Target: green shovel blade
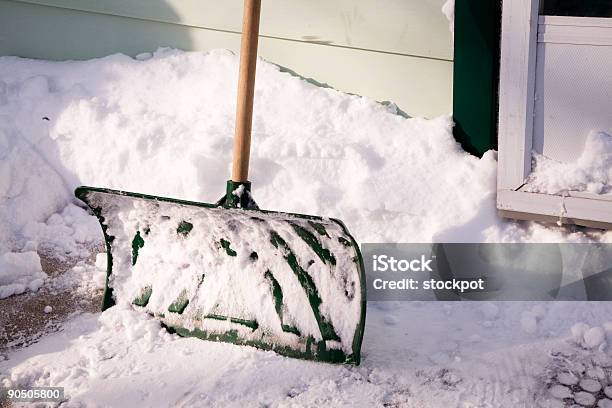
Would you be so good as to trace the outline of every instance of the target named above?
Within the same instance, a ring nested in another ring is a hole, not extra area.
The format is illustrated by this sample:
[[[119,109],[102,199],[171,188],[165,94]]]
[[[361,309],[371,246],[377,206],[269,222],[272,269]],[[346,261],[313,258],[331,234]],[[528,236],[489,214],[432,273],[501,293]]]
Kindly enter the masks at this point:
[[[102,308],[106,309],[120,302],[130,303],[134,307],[160,319],[165,327],[179,335],[252,346],[297,358],[337,363],[359,364],[366,309],[364,265],[358,246],[341,221],[321,217],[259,210],[254,206],[232,208],[218,204],[200,203],[92,187],[78,187],[74,194],[89,206],[101,224],[107,248],[107,282]]]

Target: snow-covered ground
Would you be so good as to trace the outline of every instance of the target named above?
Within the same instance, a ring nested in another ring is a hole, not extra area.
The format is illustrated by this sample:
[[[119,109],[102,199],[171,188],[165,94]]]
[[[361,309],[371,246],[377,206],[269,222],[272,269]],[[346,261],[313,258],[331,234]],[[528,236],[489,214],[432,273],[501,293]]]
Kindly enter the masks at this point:
[[[63,406],[324,406],[507,407],[562,404],[563,392],[587,401],[576,385],[561,390],[559,373],[570,372],[581,379],[603,372],[602,386],[609,380],[607,340],[612,303],[555,302],[369,303],[362,365],[354,368],[293,360],[250,348],[180,338],[165,332],[157,322],[120,305],[100,314],[82,314],[66,322],[60,333],[50,334],[28,348],[8,351],[0,365],[0,378],[4,385],[63,386],[70,400]],[[223,192],[231,158],[238,57],[229,52],[192,53],[165,49],[133,59],[122,54],[84,62],[52,62],[0,57],[0,297],[55,285],[60,278],[79,289],[79,278],[99,289],[104,272],[85,261],[103,240],[97,222],[71,196],[75,186],[85,184],[214,203]],[[481,160],[465,153],[452,138],[450,117],[407,119],[397,114],[395,107],[311,84],[264,61],[259,61],[256,84],[251,173],[254,196],[261,208],[341,218],[359,242],[611,242],[612,234],[586,229],[501,220],[495,214],[496,153],[488,152]],[[44,276],[40,253],[82,259],[79,265],[60,277]],[[596,329],[574,326],[581,322]],[[591,393],[602,399],[604,391]]]
[[[603,343],[611,335],[600,326],[578,330],[578,344],[571,335],[572,321],[597,324],[610,318],[612,304],[511,302],[499,303],[464,302],[452,304],[440,302],[388,303],[370,303],[362,364],[358,366],[337,366],[291,359],[255,349],[170,335],[155,321],[128,308],[114,307],[99,315],[83,315],[66,323],[62,332],[48,336],[37,344],[11,354],[0,366],[9,380],[5,383],[16,386],[50,385],[64,386],[71,399],[65,406],[121,406],[186,407],[209,406],[286,407],[290,406],[493,407],[561,406],[549,389],[561,383],[563,374],[570,374],[580,380],[593,377],[604,386],[609,385],[612,361]],[[572,394],[581,392],[574,387],[566,391]],[[602,371],[605,378],[596,378]]]

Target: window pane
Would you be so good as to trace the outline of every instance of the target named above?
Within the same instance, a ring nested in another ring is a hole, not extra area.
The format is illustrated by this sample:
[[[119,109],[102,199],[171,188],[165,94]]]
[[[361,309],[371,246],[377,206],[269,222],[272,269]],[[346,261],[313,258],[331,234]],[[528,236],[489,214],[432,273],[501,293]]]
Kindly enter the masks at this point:
[[[612,0],[542,0],[543,4],[542,10],[542,14],[546,15],[567,16],[590,17],[612,17]]]

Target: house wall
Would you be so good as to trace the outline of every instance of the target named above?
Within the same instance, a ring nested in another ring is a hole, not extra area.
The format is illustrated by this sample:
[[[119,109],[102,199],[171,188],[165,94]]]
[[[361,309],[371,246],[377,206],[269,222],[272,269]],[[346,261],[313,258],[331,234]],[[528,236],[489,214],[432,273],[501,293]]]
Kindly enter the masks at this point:
[[[367,96],[380,101],[393,101],[410,116],[432,117],[452,112],[452,40],[447,21],[440,10],[444,0],[264,0],[262,6],[260,54],[265,59],[343,91]],[[237,51],[239,47],[242,12],[242,0],[226,0],[222,2],[204,0],[0,0],[0,54],[57,60],[94,58],[118,52],[134,55],[166,45],[192,51],[225,48]]]

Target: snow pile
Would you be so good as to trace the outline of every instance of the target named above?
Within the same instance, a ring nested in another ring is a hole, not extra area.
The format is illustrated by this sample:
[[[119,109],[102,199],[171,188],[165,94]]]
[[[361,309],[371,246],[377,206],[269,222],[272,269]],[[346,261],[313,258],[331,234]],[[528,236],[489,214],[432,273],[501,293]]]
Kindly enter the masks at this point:
[[[15,253],[8,252],[0,255],[0,299],[16,294],[21,294],[27,290],[36,291],[42,286],[47,276],[42,270],[39,256],[36,252],[28,251],[29,252]]]
[[[69,203],[62,211],[53,214],[44,221],[40,222],[26,218],[19,227],[14,228],[20,232],[11,234],[11,227],[6,233],[0,223],[0,230],[5,234],[0,239],[0,298],[22,293],[26,290],[37,291],[46,276],[41,269],[40,261],[37,251],[42,251],[60,260],[66,257],[88,258],[93,243],[99,243],[100,237],[100,227],[96,220],[83,209]],[[2,262],[2,258],[11,259],[23,258],[27,254],[30,258],[30,262],[20,262],[18,267],[11,261]],[[45,196],[39,197],[32,195],[27,199],[37,201],[45,201]],[[7,244],[9,250],[4,253],[1,249],[3,243]],[[31,208],[26,203],[19,208]],[[8,213],[5,208],[0,207],[0,216],[4,210]],[[45,190],[41,188],[43,195]]]
[[[83,297],[89,297],[105,287],[106,281],[106,262],[104,262],[104,266],[92,265],[89,260],[81,260],[73,267],[52,280],[49,284],[52,291],[64,291],[68,290],[73,294],[77,294]],[[102,254],[105,258],[107,254]]]
[[[19,244],[10,240],[27,222],[43,222],[51,215],[62,210],[67,205],[66,198],[70,191],[61,178],[50,164],[45,156],[49,154],[44,135],[35,136],[37,132],[29,132],[33,117],[19,118],[16,110],[24,111],[27,106],[33,107],[38,105],[38,100],[44,95],[32,96],[31,83],[39,83],[38,78],[20,83],[19,88],[14,90],[15,97],[20,101],[19,106],[11,109],[11,91],[8,96],[6,90],[15,89],[1,80],[6,78],[4,72],[0,77],[0,88],[5,90],[4,98],[0,98],[0,249],[9,249]],[[42,122],[38,116],[38,121]]]
[[[90,252],[90,244],[100,240],[100,227],[94,218],[90,216],[86,210],[69,203],[61,212],[54,213],[44,222],[28,221],[21,229],[20,236],[25,243],[24,247],[53,253],[56,256],[87,257]]]
[[[57,63],[6,57],[0,58],[0,77],[6,93],[0,108],[8,144],[22,146],[11,157],[39,157],[47,163],[44,183],[33,177],[32,188],[21,193],[25,216],[17,217],[20,205],[5,200],[0,210],[14,227],[1,237],[18,236],[27,221],[43,222],[72,201],[72,189],[80,183],[213,203],[222,195],[230,172],[238,57],[229,52],[187,53],[163,48],[146,60],[136,60],[119,54],[91,61]],[[503,237],[520,240],[541,239],[533,234],[548,234],[548,239],[562,240],[564,230],[541,228],[536,224],[527,224],[520,239],[514,223],[500,222],[494,211],[496,157],[491,151],[480,160],[462,151],[452,136],[452,122],[447,116],[431,120],[402,118],[385,106],[368,99],[319,87],[280,70],[276,65],[259,60],[256,85],[251,170],[255,201],[264,209],[332,216],[343,220],[359,242],[429,242],[440,233],[450,240],[481,241]],[[25,97],[20,89],[33,87],[37,83],[37,99]]]
[[[135,60],[121,54],[83,62],[45,62],[1,56],[0,62],[0,253],[45,250],[67,256],[83,256],[88,246],[101,242],[102,236],[94,218],[74,205],[73,188],[85,184],[213,203],[222,195],[230,167],[234,121],[238,57],[229,52],[191,53],[163,49]],[[603,237],[544,227],[534,223],[518,224],[499,220],[494,210],[496,156],[490,151],[480,160],[462,151],[451,135],[452,123],[448,116],[432,120],[406,119],[394,113],[394,109],[365,98],[315,86],[260,59],[256,83],[251,172],[255,199],[261,208],[334,217],[343,220],[358,242],[586,241]],[[584,162],[607,142],[601,136],[592,138]]]
[[[562,194],[571,191],[588,192],[598,194],[612,194],[612,136],[604,132],[591,132],[586,139],[584,149],[575,163],[564,163],[553,160],[534,152],[533,157],[533,171],[530,175],[525,186],[525,191],[553,194]]]
[[[591,327],[587,324],[583,322],[578,322],[571,327],[571,334],[573,339],[577,344],[589,349],[598,348],[604,348],[607,346],[606,331],[603,327],[594,326],[596,327]],[[604,326],[609,325],[607,322]]]
[[[230,52],[190,53],[164,49],[140,61],[119,54],[92,61],[59,63],[0,57],[0,254],[48,249],[55,254],[82,256],[87,245],[100,242],[102,237],[94,219],[73,205],[72,191],[77,185],[87,184],[214,203],[222,195],[231,160],[238,58]],[[488,205],[486,224],[497,224],[493,210],[495,159],[490,153],[481,161],[464,153],[452,138],[450,118],[407,120],[372,100],[318,87],[285,72],[269,62],[259,61],[256,93],[251,170],[255,198],[262,208],[333,216],[344,220],[359,241],[428,241],[443,228],[464,223]]]
[[[5,75],[0,74],[0,257],[11,259],[19,257],[21,252],[31,253],[30,257],[38,256],[34,251],[47,249],[58,255],[86,256],[86,251],[79,245],[99,241],[99,227],[86,211],[69,203],[71,191],[62,174],[58,172],[49,159],[54,150],[47,139],[44,122],[32,112],[48,92],[48,85],[42,77],[34,77],[22,82],[17,86],[4,83]],[[42,285],[40,260],[14,265],[5,259],[0,265],[0,298],[21,293],[25,290],[35,291]],[[17,106],[11,103],[13,97],[21,101]],[[42,122],[41,128],[32,125],[36,122]]]
[[[25,196],[47,204],[44,209],[28,209],[42,220],[61,209],[71,197],[71,190],[78,184],[94,185],[213,203],[222,195],[229,173],[234,125],[235,97],[238,58],[229,52],[217,51],[206,54],[159,50],[150,60],[142,61],[119,55],[83,62],[54,63],[8,58],[0,58],[0,76],[9,81],[7,89],[17,89],[35,78],[45,77],[50,89],[33,104],[16,92],[8,92],[8,102],[0,110],[12,113],[13,139],[38,138],[37,144],[68,185],[47,183],[44,196],[33,191]],[[445,116],[434,120],[407,119],[389,112],[386,107],[368,99],[318,87],[280,70],[274,65],[259,60],[256,87],[251,172],[255,198],[261,208],[333,216],[342,219],[359,240],[429,240],[441,227],[465,222],[485,203],[489,203],[494,192],[495,158],[490,153],[480,160],[463,152],[451,136],[451,120]],[[30,125],[43,116],[51,118],[37,126]],[[379,224],[376,233],[371,227],[372,222]]]

